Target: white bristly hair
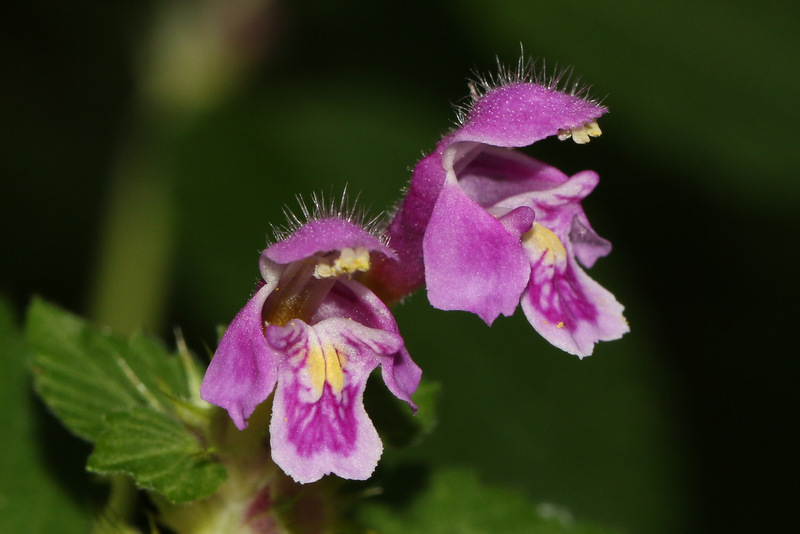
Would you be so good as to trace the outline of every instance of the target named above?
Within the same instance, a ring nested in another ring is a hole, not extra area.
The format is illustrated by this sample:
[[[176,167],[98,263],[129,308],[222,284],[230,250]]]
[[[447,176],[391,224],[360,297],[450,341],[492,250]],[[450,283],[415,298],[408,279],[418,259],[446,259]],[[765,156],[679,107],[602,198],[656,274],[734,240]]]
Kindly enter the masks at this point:
[[[580,77],[575,77],[573,67],[560,68],[556,65],[550,73],[543,58],[540,65],[536,59],[526,59],[522,53],[515,66],[507,66],[502,63],[499,57],[496,57],[497,65],[497,72],[485,75],[473,70],[473,78],[468,80],[469,93],[467,103],[455,104],[457,125],[463,127],[473,107],[480,99],[493,89],[518,83],[530,83],[539,85],[551,91],[565,93],[602,107],[602,101],[589,96],[591,85],[583,84]]]
[[[360,193],[351,200],[345,185],[340,199],[331,192],[328,196],[328,200],[323,192],[312,192],[308,201],[301,195],[296,196],[300,212],[296,213],[288,206],[283,206],[283,212],[287,220],[286,224],[282,226],[271,224],[272,239],[268,238],[268,245],[286,239],[294,232],[308,222],[316,220],[335,218],[342,219],[359,226],[376,237],[384,244],[388,244],[388,238],[385,234],[386,224],[384,214],[370,216],[366,209],[362,208],[357,205]]]

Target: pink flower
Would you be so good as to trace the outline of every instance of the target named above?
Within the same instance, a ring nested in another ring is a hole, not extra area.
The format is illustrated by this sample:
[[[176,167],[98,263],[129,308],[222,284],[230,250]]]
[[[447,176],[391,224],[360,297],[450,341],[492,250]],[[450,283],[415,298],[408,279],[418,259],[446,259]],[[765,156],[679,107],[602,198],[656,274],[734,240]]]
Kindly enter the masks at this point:
[[[274,462],[298,482],[311,483],[330,473],[349,479],[366,479],[372,474],[382,453],[382,443],[364,408],[362,399],[369,373],[380,365],[384,381],[391,392],[415,409],[410,397],[420,383],[421,369],[410,359],[391,312],[374,294],[350,276],[368,270],[375,256],[396,259],[395,253],[370,232],[342,217],[333,216],[307,222],[281,241],[267,248],[261,255],[260,268],[263,280],[256,292],[230,324],[210,364],[201,387],[202,398],[227,410],[237,427],[243,430],[256,407],[275,391],[270,428],[270,445]]]
[[[546,82],[532,74],[532,65],[521,62],[515,73],[502,72],[497,78],[472,87],[473,102],[461,112],[460,127],[446,135],[433,152],[417,164],[409,189],[390,227],[391,242],[402,262],[379,264],[380,275],[394,284],[399,295],[425,284],[430,303],[439,309],[472,311],[490,325],[500,314],[511,316],[519,302],[533,327],[555,346],[582,357],[591,354],[596,341],[617,339],[630,329],[614,296],[591,279],[578,264],[591,268],[596,259],[609,253],[612,246],[593,231],[579,202],[597,185],[598,175],[586,170],[570,178],[555,168],[514,150],[553,135],[582,144],[601,134],[596,122],[608,109],[584,96],[584,90],[576,88],[569,92],[559,91],[557,78]]]

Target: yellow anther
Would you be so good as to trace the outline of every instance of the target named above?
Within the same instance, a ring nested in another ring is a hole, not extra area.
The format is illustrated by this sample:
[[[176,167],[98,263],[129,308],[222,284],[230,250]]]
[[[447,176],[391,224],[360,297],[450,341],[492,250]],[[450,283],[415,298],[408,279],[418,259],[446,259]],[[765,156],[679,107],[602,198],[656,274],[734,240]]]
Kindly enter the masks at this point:
[[[578,144],[584,144],[589,142],[591,137],[599,137],[602,133],[596,121],[577,127],[568,129],[559,129],[557,135],[560,140],[565,140],[571,137]]]
[[[313,276],[318,279],[323,278],[331,278],[337,275],[335,271],[333,266],[327,263],[320,263],[315,266],[315,268]]]
[[[339,256],[331,261],[329,258],[322,258],[314,269],[314,278],[330,278],[346,274],[351,274],[357,272],[364,272],[369,270],[370,264],[369,250],[363,247],[354,248],[345,248],[340,251]]]
[[[366,272],[370,267],[370,262],[369,251],[365,248],[359,247],[355,249],[347,248],[342,250],[339,257],[334,262],[334,269],[338,270],[342,273],[350,274],[359,271]]]

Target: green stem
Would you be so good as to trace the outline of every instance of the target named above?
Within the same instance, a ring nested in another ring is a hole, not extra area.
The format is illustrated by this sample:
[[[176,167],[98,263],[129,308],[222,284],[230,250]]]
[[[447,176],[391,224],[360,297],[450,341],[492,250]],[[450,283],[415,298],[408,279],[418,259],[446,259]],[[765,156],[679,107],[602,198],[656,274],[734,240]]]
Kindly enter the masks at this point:
[[[102,513],[94,519],[91,530],[91,534],[132,534],[140,532],[127,523],[136,497],[136,490],[130,478],[125,475],[112,477],[109,497]]]
[[[147,157],[146,151],[133,147],[126,157],[121,158],[111,191],[99,256],[99,263],[91,303],[92,315],[95,320],[118,331],[128,333],[141,328],[156,329],[161,325],[171,260],[174,229],[172,213],[171,180],[157,162]]]

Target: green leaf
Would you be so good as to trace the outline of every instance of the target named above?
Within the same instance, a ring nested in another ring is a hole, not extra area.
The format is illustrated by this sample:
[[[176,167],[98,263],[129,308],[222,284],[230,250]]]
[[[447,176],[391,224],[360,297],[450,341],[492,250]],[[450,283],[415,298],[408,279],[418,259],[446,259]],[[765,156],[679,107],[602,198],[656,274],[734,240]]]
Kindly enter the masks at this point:
[[[78,451],[59,440],[62,436],[56,422],[41,410],[31,390],[30,375],[26,365],[28,355],[23,334],[16,325],[14,315],[6,300],[0,297],[0,418],[2,422],[4,439],[0,456],[0,532],[36,534],[78,534],[88,532],[90,523],[89,503],[91,491],[90,482],[84,473],[53,462],[52,452],[57,449],[59,461],[72,459],[85,451]],[[56,446],[48,449],[49,442]]]
[[[195,362],[179,337],[179,354],[177,358],[168,353],[162,345],[151,338],[137,334],[126,340],[110,332],[93,327],[81,319],[37,298],[31,305],[28,316],[27,334],[33,353],[34,382],[37,392],[64,424],[76,434],[96,444],[86,469],[104,475],[129,474],[140,488],[157,491],[173,502],[186,502],[212,494],[227,476],[224,467],[207,455],[205,437],[192,432],[207,432],[209,421],[207,404],[199,398],[199,373]]]
[[[105,428],[104,416],[138,406],[146,406],[154,410],[164,412],[172,410],[171,398],[188,398],[187,380],[180,361],[169,354],[161,344],[140,334],[134,335],[127,341],[107,331],[99,330],[77,317],[37,298],[28,310],[27,335],[33,353],[34,381],[36,391],[68,428],[81,437],[95,442]]]
[[[433,472],[428,484],[410,503],[392,504],[391,498],[379,499],[364,505],[358,510],[358,519],[367,526],[378,529],[383,534],[497,534],[609,534],[613,532],[602,528],[576,523],[568,511],[550,504],[536,505],[530,502],[525,495],[508,489],[482,484],[474,473],[454,469]]]
[[[108,429],[97,440],[96,447],[88,462],[87,468],[96,473],[108,475],[124,473],[132,476],[140,487],[159,492],[172,502],[187,502],[210,495],[226,479],[226,472],[223,466],[209,458],[198,440],[172,417],[141,407],[118,413],[110,414],[107,418]]]

